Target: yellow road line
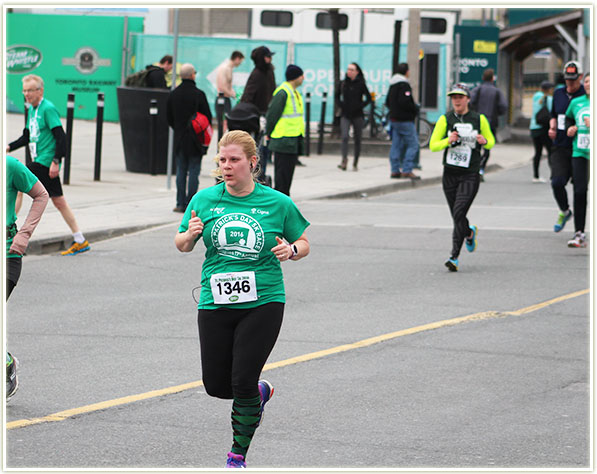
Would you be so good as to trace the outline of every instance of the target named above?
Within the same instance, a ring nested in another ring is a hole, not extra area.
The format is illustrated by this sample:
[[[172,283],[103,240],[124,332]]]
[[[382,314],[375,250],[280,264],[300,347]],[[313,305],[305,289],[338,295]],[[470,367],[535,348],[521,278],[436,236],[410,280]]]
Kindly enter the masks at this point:
[[[119,398],[62,411],[44,417],[18,420],[12,422],[6,423],[6,429],[9,430],[46,422],[61,421],[81,414],[88,413],[140,401],[165,395],[172,394],[202,386],[202,380],[180,385],[129,396]]]
[[[514,315],[520,315],[524,314],[541,309],[555,303],[563,301],[580,296],[581,296],[590,292],[589,288],[555,298],[552,299],[545,302],[534,305],[515,311],[508,313]]]
[[[585,289],[555,298],[511,312],[488,311],[426,324],[373,337],[352,343],[338,346],[328,349],[310,353],[265,365],[263,370],[267,371],[317,359],[352,350],[369,346],[400,337],[468,322],[508,316],[518,316],[542,309],[553,304],[587,294],[591,290]],[[62,421],[75,416],[166,395],[177,393],[202,386],[202,380],[167,388],[119,398],[62,411],[44,417],[18,420],[6,424],[7,430],[48,422]]]

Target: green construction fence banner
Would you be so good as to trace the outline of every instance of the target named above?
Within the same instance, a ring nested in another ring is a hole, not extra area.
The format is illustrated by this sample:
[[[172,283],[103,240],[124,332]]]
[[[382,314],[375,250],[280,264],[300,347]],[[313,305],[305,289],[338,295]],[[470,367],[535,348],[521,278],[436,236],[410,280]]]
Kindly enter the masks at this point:
[[[177,46],[177,64],[192,63],[197,72],[196,84],[206,95],[211,109],[215,117],[215,101],[217,96],[216,79],[216,70],[221,63],[230,58],[232,51],[240,51],[245,57],[243,63],[233,71],[233,87],[237,94],[237,101],[241,97],[244,87],[251,72],[254,68],[254,63],[250,58],[252,50],[260,46],[266,45],[274,54],[272,60],[276,82],[279,86],[285,79],[288,44],[282,41],[271,41],[230,38],[220,38],[189,36],[179,36]],[[174,37],[170,35],[135,34],[132,42],[133,46],[133,55],[129,61],[130,70],[137,71],[144,69],[148,64],[153,64],[166,54],[172,54],[174,46]],[[237,102],[233,100],[232,106]]]
[[[55,104],[61,116],[66,116],[68,93],[75,93],[75,104],[74,117],[80,119],[95,119],[97,112],[97,100],[99,91],[105,94],[104,119],[108,121],[119,121],[116,88],[120,87],[125,29],[125,17],[117,16],[54,15],[6,13],[6,112],[24,112],[24,102],[21,79],[28,74],[40,75],[44,81],[44,96]],[[143,18],[129,16],[126,20],[126,32],[139,32],[143,31]]]
[[[326,123],[332,123],[334,114],[333,106],[334,98],[333,56],[333,46],[329,44],[312,44],[304,43],[295,45],[295,63],[304,70],[304,80],[301,91],[304,96],[307,92],[311,93],[311,121],[320,121],[323,93],[327,91]],[[340,75],[343,79],[348,64],[356,62],[363,71],[368,89],[376,95],[376,100],[383,102],[389,88],[389,83],[392,73],[391,69],[393,52],[392,45],[380,44],[340,44]],[[406,57],[406,46],[401,44],[400,57]]]
[[[333,48],[331,44],[296,43],[294,47],[295,63],[303,69],[305,78],[301,90],[303,94],[311,92],[311,122],[320,122],[323,93],[327,91],[327,100],[325,122],[330,124],[333,120],[333,96],[334,92],[333,67]],[[347,66],[351,63],[357,63],[363,71],[367,87],[371,93],[375,93],[376,99],[376,109],[381,110],[389,90],[392,73],[393,45],[389,44],[340,44],[340,77],[344,78]],[[444,93],[446,85],[446,55],[445,48],[441,44],[439,51],[440,66],[437,77],[432,78],[438,82],[438,89],[440,96],[437,101],[437,106],[427,110],[427,118],[432,121],[436,121],[439,116],[445,112],[445,106]],[[402,62],[406,62],[408,50],[408,45],[402,43],[398,52]]]

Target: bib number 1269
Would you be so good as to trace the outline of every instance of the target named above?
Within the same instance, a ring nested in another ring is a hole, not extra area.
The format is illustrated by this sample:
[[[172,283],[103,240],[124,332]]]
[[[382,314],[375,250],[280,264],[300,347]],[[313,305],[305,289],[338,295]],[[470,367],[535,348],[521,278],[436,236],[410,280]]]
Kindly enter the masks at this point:
[[[215,304],[231,304],[254,301],[257,301],[257,295],[255,279],[255,273],[251,271],[245,272],[222,273],[211,275],[210,282],[213,298]]]

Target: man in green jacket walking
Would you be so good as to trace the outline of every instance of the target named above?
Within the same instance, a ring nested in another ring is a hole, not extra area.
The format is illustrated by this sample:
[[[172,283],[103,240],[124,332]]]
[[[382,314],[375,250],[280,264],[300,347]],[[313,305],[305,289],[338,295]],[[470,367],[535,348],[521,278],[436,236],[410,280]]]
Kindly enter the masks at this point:
[[[295,168],[298,160],[298,156],[304,153],[304,145],[305,125],[303,115],[303,99],[297,89],[304,80],[303,71],[300,67],[291,64],[287,67],[285,75],[286,81],[275,90],[266,115],[266,136],[269,141],[269,149],[274,152],[275,171],[274,176],[275,189],[290,196],[290,189]]]

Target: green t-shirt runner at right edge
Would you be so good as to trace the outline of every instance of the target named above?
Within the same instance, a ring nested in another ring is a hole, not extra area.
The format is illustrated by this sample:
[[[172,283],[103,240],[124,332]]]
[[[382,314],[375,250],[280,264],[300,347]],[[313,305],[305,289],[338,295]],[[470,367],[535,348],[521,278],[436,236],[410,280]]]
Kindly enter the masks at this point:
[[[583,157],[590,160],[590,128],[585,125],[585,117],[590,118],[590,98],[585,93],[585,95],[575,98],[571,101],[566,111],[566,117],[573,119],[578,130],[573,140],[573,156]]]

